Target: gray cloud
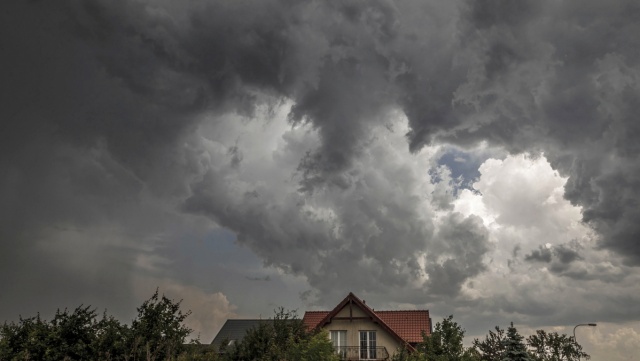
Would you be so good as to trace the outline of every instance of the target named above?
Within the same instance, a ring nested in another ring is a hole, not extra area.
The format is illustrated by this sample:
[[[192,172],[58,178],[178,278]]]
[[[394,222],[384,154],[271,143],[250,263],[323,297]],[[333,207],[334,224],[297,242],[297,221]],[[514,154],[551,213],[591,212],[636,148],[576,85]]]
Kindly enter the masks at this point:
[[[562,244],[551,247],[540,246],[529,254],[524,256],[524,260],[533,263],[543,263],[551,273],[578,281],[591,281],[596,280],[607,283],[618,283],[624,280],[629,274],[629,269],[621,265],[612,265],[609,261],[589,260],[582,256],[580,252],[581,248],[577,242],[574,241],[567,244]]]
[[[479,217],[472,216],[465,218],[458,213],[453,213],[444,220],[436,238],[441,242],[435,252],[435,256],[430,258],[426,268],[430,278],[428,282],[430,292],[434,294],[444,294],[450,296],[457,294],[465,281],[484,271],[486,267],[482,258],[489,249],[488,238],[488,233]]]
[[[634,2],[617,2],[614,6],[605,8],[595,2],[583,3],[578,10],[570,4],[557,4],[549,2],[522,2],[516,6],[507,6],[497,0],[473,7],[464,27],[475,33],[466,40],[485,53],[472,67],[467,81],[456,90],[456,98],[466,125],[458,126],[454,136],[444,136],[451,141],[477,141],[483,139],[502,144],[513,151],[541,149],[556,169],[569,176],[564,195],[574,203],[583,207],[584,220],[600,232],[602,246],[616,251],[627,258],[630,264],[637,264],[638,249],[636,241],[637,228],[628,220],[636,216],[634,207],[628,206],[637,196],[635,185],[636,164],[631,155],[636,142],[631,141],[636,128],[633,118],[637,88],[636,83],[638,58],[634,23],[631,19],[638,10]],[[472,112],[466,112],[464,107],[471,107]],[[614,159],[604,159],[614,154]]]
[[[343,176],[340,184],[331,184],[315,189],[313,193],[299,192],[296,188],[281,188],[280,181],[291,177],[286,170],[295,171],[297,165],[275,162],[276,173],[264,175],[258,183],[248,182],[247,174],[237,170],[211,169],[200,182],[193,185],[193,195],[185,202],[185,209],[190,212],[207,215],[231,229],[239,230],[238,241],[248,246],[264,259],[267,264],[306,277],[311,286],[320,291],[323,299],[338,297],[347,290],[376,293],[389,288],[407,291],[406,298],[429,297],[429,290],[439,289],[436,293],[455,294],[464,281],[482,271],[482,255],[488,250],[483,226],[474,219],[465,219],[459,215],[449,216],[436,226],[430,219],[432,211],[421,206],[423,197],[428,195],[431,186],[427,173],[421,178],[410,166],[394,163],[398,149],[383,143],[376,144],[363,149],[360,157],[352,163],[351,171]],[[296,138],[310,136],[303,130],[292,130],[283,149],[294,154],[304,154],[299,147],[309,143]],[[434,264],[444,256],[447,269],[427,268],[421,263],[424,257]],[[395,140],[397,146],[403,140],[402,135],[396,135],[381,127],[377,130],[376,137],[387,136]],[[425,272],[429,272],[431,283],[424,285]],[[247,168],[252,167],[253,157],[245,158]],[[427,169],[432,163],[425,163]]]
[[[564,245],[561,245],[554,248],[554,252],[560,263],[567,264],[577,260],[581,259],[579,253],[575,250],[571,249]]]
[[[525,255],[524,260],[532,262],[537,262],[550,263],[550,269],[552,272],[561,274],[568,270],[570,264],[577,260],[581,260],[582,258],[577,250],[572,248],[571,245],[562,244],[554,247],[548,247],[540,246],[537,250],[533,250],[530,254]],[[577,246],[574,242],[574,248]]]
[[[267,282],[272,280],[271,279],[269,275],[262,277],[255,277],[245,276],[246,279],[250,281],[263,281]]]
[[[525,256],[525,260],[530,261],[538,261],[542,262],[549,263],[552,261],[552,250],[542,246],[537,250],[532,251],[532,253]]]
[[[629,267],[640,263],[638,212],[638,80],[639,74],[638,6],[631,0],[604,5],[599,2],[418,1],[310,2],[268,0],[255,3],[215,1],[174,2],[76,1],[61,3],[9,1],[0,18],[0,38],[3,44],[0,114],[4,120],[0,134],[0,256],[2,271],[11,270],[15,277],[0,279],[3,290],[15,282],[34,285],[30,294],[49,283],[107,298],[93,277],[62,266],[80,244],[91,243],[93,254],[80,256],[95,260],[95,267],[114,278],[97,278],[111,289],[130,282],[127,270],[141,270],[144,257],[156,256],[166,235],[186,227],[200,214],[236,234],[238,243],[249,248],[269,266],[305,279],[323,300],[339,298],[348,289],[365,296],[392,293],[399,303],[458,297],[470,280],[488,271],[484,257],[492,248],[486,226],[474,216],[465,217],[452,211],[453,190],[448,178],[434,186],[427,171],[437,169],[437,160],[419,152],[433,145],[453,145],[464,151],[484,142],[512,153],[543,154],[567,180],[564,196],[582,209],[583,219],[597,232],[600,248],[626,258]],[[591,268],[581,261],[582,250],[560,246],[531,252],[524,259],[548,263],[552,273],[590,282],[623,282],[626,268],[601,262]],[[551,314],[551,304],[525,297],[497,302],[501,313]],[[273,141],[254,124],[261,122],[266,129],[284,103],[289,126]],[[228,130],[234,121],[251,128],[252,134]],[[397,127],[405,115],[409,126],[398,139]],[[124,286],[117,296],[131,302],[132,291]],[[150,273],[169,273],[170,266],[145,270]],[[51,258],[49,246],[67,250]],[[17,296],[6,302],[15,305],[28,296]],[[79,230],[68,243],[62,242],[71,230]],[[450,178],[452,173],[440,168],[438,176]],[[409,157],[397,149],[409,149],[414,155]],[[110,274],[116,263],[122,272]]]
[[[568,4],[526,2],[511,6],[499,1],[450,5],[420,24],[413,18],[416,5],[405,1],[394,5],[383,1],[334,5],[322,4],[312,9],[306,3],[290,6],[285,2],[265,1],[256,8],[244,4],[200,3],[195,8],[159,7],[154,12],[138,4],[74,3],[56,14],[68,16],[64,24],[86,41],[68,45],[72,54],[94,51],[106,74],[133,92],[120,101],[116,112],[99,113],[92,100],[92,108],[72,121],[60,119],[57,130],[84,142],[103,138],[110,153],[155,187],[172,188],[180,185],[159,181],[150,162],[160,157],[159,149],[171,150],[171,144],[189,124],[185,115],[204,106],[220,110],[228,106],[250,115],[257,103],[252,89],[284,96],[293,100],[291,122],[311,121],[319,130],[323,144],[301,166],[305,173],[305,190],[320,182],[337,182],[361,147],[372,121],[381,122],[377,114],[389,106],[400,105],[408,116],[410,148],[415,150],[438,139],[459,143],[488,140],[514,151],[544,151],[555,167],[571,177],[565,193],[570,200],[584,207],[585,220],[601,233],[603,246],[620,252],[633,262],[636,256],[634,218],[635,178],[633,117],[637,55],[632,45],[636,28],[623,20],[634,13],[635,5],[629,1],[603,9],[594,2],[577,12]],[[590,149],[612,149],[616,157],[605,169],[601,154]],[[73,69],[80,84],[91,78],[106,84],[94,70],[82,77]],[[585,24],[582,32],[576,32],[571,24]],[[457,19],[442,27],[446,15]],[[594,144],[585,150],[584,139]],[[91,88],[91,83],[72,89]],[[614,34],[616,43],[604,34]],[[627,205],[617,201],[624,195]]]

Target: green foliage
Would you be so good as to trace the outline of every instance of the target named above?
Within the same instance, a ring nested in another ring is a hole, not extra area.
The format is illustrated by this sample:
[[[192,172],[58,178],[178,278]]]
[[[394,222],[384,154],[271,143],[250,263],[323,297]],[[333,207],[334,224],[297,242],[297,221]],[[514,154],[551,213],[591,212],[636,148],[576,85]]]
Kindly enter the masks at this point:
[[[524,343],[524,337],[519,334],[513,324],[512,322],[510,326],[507,330],[507,335],[504,341],[505,345],[505,349],[503,354],[502,361],[531,361],[532,359],[529,354],[526,346]]]
[[[94,349],[98,359],[103,360],[110,360],[115,361],[128,360],[129,354],[131,353],[128,348],[128,340],[131,336],[131,332],[129,327],[120,323],[119,321],[112,316],[107,315],[105,311],[101,320],[97,324],[96,333],[95,331],[96,338],[94,342]]]
[[[523,348],[527,354],[528,360],[541,361],[576,361],[582,359],[590,359],[589,355],[582,351],[582,347],[571,337],[564,335],[560,335],[556,332],[548,333],[543,330],[537,330],[535,335],[528,337],[525,345],[523,338],[511,324],[506,335],[504,330],[497,327],[495,328],[496,332],[490,331],[483,341],[474,340],[473,345],[474,350],[478,353],[480,360],[487,361],[518,360],[524,360]]]
[[[55,360],[68,359],[77,360],[88,359],[92,357],[94,353],[94,345],[96,341],[96,335],[95,331],[97,326],[95,310],[91,310],[90,306],[84,307],[80,306],[70,313],[65,309],[63,312],[57,311],[49,326],[49,330],[46,340],[47,350],[46,357]]]
[[[417,346],[417,352],[410,352],[406,348],[397,350],[391,360],[396,361],[547,361],[576,361],[590,358],[588,354],[582,351],[582,347],[571,337],[553,332],[549,333],[539,330],[525,341],[512,323],[506,331],[497,326],[481,341],[475,338],[472,348],[467,349],[463,347],[464,330],[449,316],[440,323],[437,323],[431,335],[423,335],[423,342]]]
[[[132,360],[164,360],[181,352],[186,337],[193,331],[181,323],[190,315],[190,311],[183,314],[180,308],[180,302],[174,302],[164,296],[160,298],[157,289],[153,296],[147,300],[137,309],[138,313],[138,317],[132,322],[131,329],[131,333],[128,339],[130,349],[134,350]]]
[[[47,341],[50,330],[50,325],[41,320],[39,313],[36,317],[26,318],[20,317],[19,323],[4,324],[0,330],[0,359],[5,360],[23,360],[34,359],[47,360]]]
[[[58,310],[51,322],[43,321],[39,316],[28,318],[20,318],[19,323],[4,324],[0,329],[0,360],[90,360],[95,354],[95,347],[97,339],[96,332],[97,326],[95,310],[80,306],[71,313],[66,309],[62,311]]]
[[[473,343],[473,347],[479,355],[480,360],[489,361],[500,360],[505,351],[505,331],[497,326],[495,327],[496,333],[490,330],[488,334],[483,341],[479,341],[478,339],[474,339]]]
[[[217,361],[221,360],[219,353],[212,345],[206,344],[201,344],[198,340],[194,340],[190,344],[184,345],[184,349],[182,353],[177,357],[177,361]]]
[[[537,361],[576,361],[582,359],[590,359],[589,355],[582,351],[582,346],[577,343],[573,337],[566,336],[565,334],[559,335],[557,332],[547,333],[543,330],[537,330],[536,334],[531,336],[527,339],[533,358]]]
[[[435,361],[458,361],[471,360],[475,359],[475,354],[470,350],[464,348],[463,343],[465,330],[453,320],[453,315],[450,316],[437,323],[431,335],[423,335],[423,343],[418,346],[419,353],[415,356],[415,360],[422,360],[420,353],[425,356],[424,360]]]
[[[297,318],[295,311],[286,311],[281,308],[275,312],[274,322],[266,322],[247,332],[242,342],[227,348],[223,359],[227,361],[339,361],[338,357],[333,348],[326,331],[316,332],[308,332],[301,320]]]
[[[271,360],[270,354],[275,347],[273,344],[274,338],[272,337],[274,334],[273,325],[267,324],[261,324],[256,328],[252,329],[247,332],[242,342],[238,343],[233,346],[226,349],[226,358],[231,361],[256,360]]]
[[[249,331],[242,342],[230,347],[221,355],[209,345],[201,345],[198,340],[185,347],[184,342],[191,330],[182,324],[190,312],[183,313],[180,309],[180,302],[174,302],[164,296],[160,297],[157,291],[137,309],[138,315],[129,328],[105,312],[99,321],[94,308],[80,306],[72,312],[58,310],[50,322],[42,320],[40,316],[19,319],[17,323],[4,323],[0,328],[0,360],[12,361],[35,360],[49,361],[66,360],[131,361],[172,361],[339,361],[339,356],[335,352],[326,331],[307,331],[301,320],[296,317],[296,313],[278,309],[272,322],[266,322]],[[536,334],[529,337],[526,344],[512,323],[506,332],[498,327],[487,335],[483,341],[473,340],[473,348],[465,349],[463,343],[465,330],[449,316],[435,325],[432,335],[423,335],[423,342],[417,346],[417,352],[410,352],[406,349],[397,350],[391,361],[573,361],[590,358],[572,337],[538,330]]]
[[[312,361],[326,361],[337,360],[339,359],[330,341],[327,331],[323,330],[313,334],[307,339],[301,342],[293,343],[287,353],[287,360]]]
[[[463,345],[465,330],[453,320],[452,315],[437,323],[431,335],[423,334],[423,342],[417,345],[415,353],[406,348],[402,348],[396,351],[391,360],[394,361],[472,361],[479,360],[479,357],[473,349],[466,349]]]
[[[403,347],[403,348],[398,349],[392,357],[391,360],[394,361],[425,361],[426,357],[424,353],[419,351],[415,352],[410,352],[407,348]]]
[[[172,301],[163,296],[160,300],[157,292],[138,309],[138,317],[132,322],[132,326],[123,325],[114,318],[105,313],[99,321],[95,310],[81,305],[72,312],[58,310],[50,322],[42,320],[39,314],[30,318],[20,318],[18,323],[4,323],[0,328],[0,360],[14,361],[33,360],[52,361],[65,360],[130,361],[174,360],[181,351],[185,339],[191,331],[181,323],[190,313],[183,314],[179,309],[180,303]]]

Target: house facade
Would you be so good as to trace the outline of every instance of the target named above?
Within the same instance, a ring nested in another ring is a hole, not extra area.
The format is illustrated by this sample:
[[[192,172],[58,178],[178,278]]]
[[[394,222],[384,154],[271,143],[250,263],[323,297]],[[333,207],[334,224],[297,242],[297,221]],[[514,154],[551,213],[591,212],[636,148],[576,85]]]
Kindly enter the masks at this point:
[[[336,350],[343,360],[387,360],[398,350],[405,348],[412,351],[417,344],[422,341],[423,332],[428,335],[431,331],[431,324],[428,310],[386,311],[376,311],[352,293],[351,293],[331,311],[306,311],[303,320],[306,327],[310,329],[319,328],[327,331]]]

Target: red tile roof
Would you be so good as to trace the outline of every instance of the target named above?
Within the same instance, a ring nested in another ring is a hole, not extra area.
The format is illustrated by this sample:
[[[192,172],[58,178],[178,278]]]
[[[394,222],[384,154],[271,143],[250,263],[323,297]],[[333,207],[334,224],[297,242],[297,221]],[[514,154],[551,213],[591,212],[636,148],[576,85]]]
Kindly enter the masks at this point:
[[[422,342],[422,330],[429,335],[430,329],[429,310],[408,310],[406,311],[374,311],[378,317],[382,320],[401,337],[407,342],[412,343]]]
[[[328,315],[330,311],[308,311],[304,313],[303,321],[304,325],[309,329],[312,329],[318,326],[319,323]]]
[[[365,305],[361,304],[376,316],[390,329],[400,337],[407,343],[415,343],[422,342],[422,332],[430,333],[430,327],[429,310],[386,311],[376,311]],[[335,309],[332,311],[306,311],[303,320],[304,323],[309,329],[317,327],[324,321],[331,312],[340,311]],[[353,294],[347,297],[353,297],[358,300]]]

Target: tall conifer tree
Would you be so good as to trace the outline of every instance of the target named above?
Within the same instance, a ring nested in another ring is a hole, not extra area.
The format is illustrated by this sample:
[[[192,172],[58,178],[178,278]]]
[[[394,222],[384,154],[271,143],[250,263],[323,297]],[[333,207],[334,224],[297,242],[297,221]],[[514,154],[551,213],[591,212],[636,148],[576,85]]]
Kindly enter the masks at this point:
[[[507,331],[507,336],[505,340],[505,347],[504,356],[502,361],[532,361],[532,360],[523,341],[524,337],[518,334],[517,329],[513,326],[512,322]]]

